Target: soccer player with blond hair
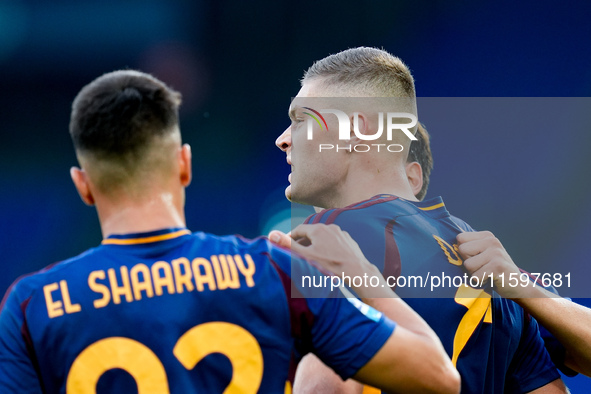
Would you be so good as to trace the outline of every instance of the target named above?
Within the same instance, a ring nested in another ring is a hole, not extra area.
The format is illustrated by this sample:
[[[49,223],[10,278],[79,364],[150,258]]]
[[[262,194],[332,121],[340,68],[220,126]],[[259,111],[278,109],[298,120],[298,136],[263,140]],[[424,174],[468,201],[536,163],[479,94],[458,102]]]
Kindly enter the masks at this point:
[[[457,250],[456,237],[461,233],[474,231],[466,223],[450,215],[440,197],[417,201],[429,167],[424,174],[415,159],[408,160],[412,139],[407,132],[416,133],[416,122],[397,123],[400,129],[390,134],[382,133],[387,120],[378,113],[390,112],[412,118],[417,116],[414,81],[408,67],[398,58],[380,49],[361,47],[340,52],[315,62],[305,73],[300,91],[291,103],[289,113],[292,124],[277,138],[276,145],[286,154],[291,170],[286,195],[291,201],[325,208],[306,219],[306,225],[320,223],[338,225],[357,241],[366,257],[388,278],[423,277],[437,273],[451,277],[462,277],[467,274]],[[537,323],[516,303],[488,290],[461,285],[438,288],[432,293],[420,286],[410,287],[396,286],[397,293],[426,320],[438,335],[461,376],[463,393],[486,393],[565,392],[565,388],[540,336]],[[307,357],[300,366],[295,386],[302,392],[343,392],[359,390],[354,382],[344,383],[312,357]],[[331,115],[336,109],[347,114],[350,131],[344,147],[341,119]],[[317,114],[325,113],[325,127],[306,120],[313,109]],[[402,150],[367,149],[369,138],[376,149],[394,143]],[[327,146],[338,146],[342,149],[322,150]],[[299,240],[297,228],[292,233],[292,237]],[[340,267],[336,264],[334,273],[340,275]],[[283,238],[280,243],[290,243]]]

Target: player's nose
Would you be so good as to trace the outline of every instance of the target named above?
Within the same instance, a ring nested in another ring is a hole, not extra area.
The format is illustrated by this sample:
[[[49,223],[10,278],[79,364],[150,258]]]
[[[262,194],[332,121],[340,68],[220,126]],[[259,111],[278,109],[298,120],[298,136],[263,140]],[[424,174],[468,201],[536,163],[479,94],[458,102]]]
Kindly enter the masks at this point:
[[[276,140],[275,142],[276,146],[284,152],[288,152],[287,151],[291,146],[291,126],[289,126]]]

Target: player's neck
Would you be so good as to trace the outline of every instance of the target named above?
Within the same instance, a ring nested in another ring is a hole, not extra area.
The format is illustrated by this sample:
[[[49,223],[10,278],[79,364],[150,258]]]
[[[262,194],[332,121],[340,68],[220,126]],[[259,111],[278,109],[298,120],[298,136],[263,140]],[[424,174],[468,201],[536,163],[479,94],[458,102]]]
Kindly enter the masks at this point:
[[[384,176],[378,174],[372,175],[365,173],[358,176],[352,176],[343,184],[339,193],[335,193],[327,204],[327,208],[342,208],[371,198],[374,196],[382,194],[389,194],[413,201],[417,201],[408,182],[405,174],[394,174],[390,173]]]
[[[175,196],[171,193],[162,192],[160,193],[155,193],[149,197],[143,198],[139,201],[130,199],[120,199],[114,204],[107,201],[97,202],[97,210],[103,236],[105,238],[113,234],[126,234],[146,232],[167,228],[182,227],[186,226],[183,207],[184,203],[184,195]]]

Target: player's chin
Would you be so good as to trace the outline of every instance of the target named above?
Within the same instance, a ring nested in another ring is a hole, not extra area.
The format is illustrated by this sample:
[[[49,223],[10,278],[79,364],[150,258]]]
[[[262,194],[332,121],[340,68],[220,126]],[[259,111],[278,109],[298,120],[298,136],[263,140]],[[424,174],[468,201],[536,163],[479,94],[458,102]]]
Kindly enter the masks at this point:
[[[288,185],[285,190],[285,195],[287,199],[291,202],[292,202],[292,186],[290,185]]]
[[[310,205],[306,200],[301,194],[297,192],[297,188],[294,192],[292,184],[285,189],[285,195],[288,200],[292,203],[299,204]]]

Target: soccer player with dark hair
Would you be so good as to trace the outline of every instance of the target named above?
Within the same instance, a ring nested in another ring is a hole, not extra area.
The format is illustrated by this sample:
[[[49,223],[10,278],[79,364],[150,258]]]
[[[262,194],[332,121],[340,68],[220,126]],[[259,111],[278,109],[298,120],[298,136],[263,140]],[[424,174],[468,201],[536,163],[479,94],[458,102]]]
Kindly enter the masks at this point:
[[[305,260],[271,244],[266,238],[247,240],[237,236],[221,237],[203,233],[192,233],[186,228],[184,215],[185,191],[191,180],[191,152],[188,145],[182,145],[178,121],[179,94],[154,77],[130,70],[107,73],[83,88],[73,103],[70,131],[81,168],[71,168],[71,177],[83,201],[96,207],[104,239],[99,246],[16,281],[7,292],[0,311],[0,392],[5,393],[195,393],[268,393],[289,392],[298,358],[312,351],[343,378],[352,377],[390,391],[419,392],[459,392],[459,377],[435,334],[401,299],[365,299],[397,320],[397,324],[369,306],[341,297],[338,289],[313,294],[318,298],[302,298],[309,293],[291,280],[292,272],[326,278],[319,270]],[[372,267],[348,235],[330,225],[303,232],[316,245],[304,251],[314,256],[317,264],[333,262],[359,268]],[[340,245],[338,251],[331,250],[332,243]]]
[[[408,171],[410,138],[399,131],[372,140],[377,146],[395,142],[404,149],[397,151],[355,149],[366,142],[359,135],[376,135],[376,129],[383,130],[377,115],[385,108],[376,108],[371,104],[385,97],[400,99],[401,105],[388,111],[416,114],[414,80],[406,65],[399,59],[382,50],[371,48],[354,48],[327,57],[313,64],[303,77],[301,89],[291,104],[289,113],[292,123],[276,141],[276,145],[286,153],[291,169],[286,195],[292,201],[326,209],[307,218],[306,223],[337,224],[357,241],[366,257],[388,278],[417,277],[439,274],[451,277],[463,277],[466,273],[457,250],[456,235],[473,231],[466,223],[450,215],[440,197],[417,202],[424,174],[427,180],[432,163],[425,165],[425,172]],[[461,375],[463,393],[486,393],[565,392],[565,388],[545,348],[535,320],[530,318],[516,302],[499,297],[496,293],[463,285],[458,288],[451,286],[438,288],[433,294],[422,288],[397,287],[397,291],[430,325],[438,335]],[[331,386],[335,393],[355,389],[354,382],[345,384],[313,358],[308,356],[300,366],[296,383],[303,392],[315,392],[316,388]],[[318,146],[333,146],[341,143],[341,119],[334,116],[325,116],[326,127],[305,121],[310,110],[322,112],[322,105],[337,105],[340,101],[350,123],[359,127],[351,130],[348,149],[322,151]],[[409,160],[422,160],[431,155],[427,154]],[[297,227],[291,236],[298,239]]]

